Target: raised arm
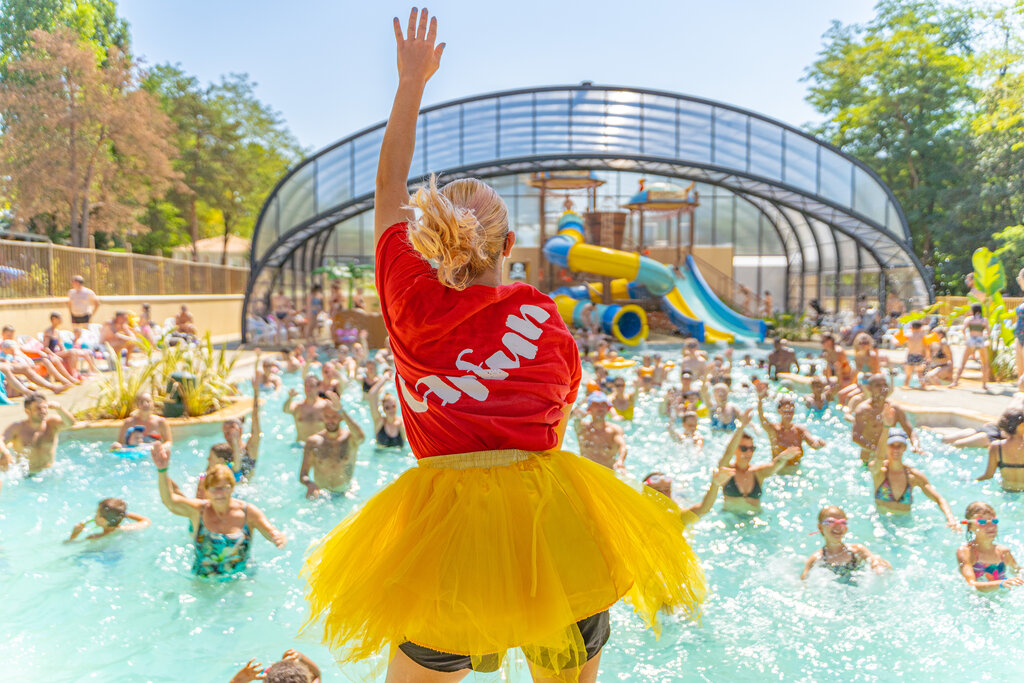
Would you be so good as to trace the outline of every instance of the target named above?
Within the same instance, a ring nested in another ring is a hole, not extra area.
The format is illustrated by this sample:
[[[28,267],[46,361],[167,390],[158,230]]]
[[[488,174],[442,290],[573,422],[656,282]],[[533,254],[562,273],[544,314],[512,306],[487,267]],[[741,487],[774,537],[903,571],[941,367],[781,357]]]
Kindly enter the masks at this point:
[[[716,499],[722,487],[732,475],[727,470],[719,469],[712,476],[710,484],[701,502],[687,509],[699,517],[705,515],[711,510]]]
[[[360,426],[345,410],[341,403],[340,396],[335,392],[332,391],[327,393],[327,397],[331,404],[332,408],[339,412],[351,433],[350,439],[354,440],[356,446],[365,440],[365,434]]]
[[[253,407],[250,436],[246,443],[244,450],[254,462],[258,458],[261,439],[260,408],[260,387],[264,379],[258,351],[257,349],[257,354],[256,369],[253,380]]]
[[[748,426],[752,418],[752,409],[748,409],[740,414],[740,425],[736,428],[721,457],[718,464],[719,468],[728,466],[732,462],[746,427]]]
[[[60,422],[56,426],[58,430],[70,427],[74,425],[76,421],[74,417],[60,404],[55,401],[51,401],[49,404],[50,409],[54,410],[58,413]]]
[[[887,451],[888,429],[884,427],[880,430],[879,438],[877,442],[873,453],[867,465],[869,470],[872,475],[880,474],[883,466],[887,459]],[[884,410],[888,410],[887,406]]]
[[[177,515],[189,518],[195,528],[198,524],[200,511],[203,505],[202,501],[185,497],[173,491],[167,471],[169,466],[170,456],[170,451],[163,442],[154,442],[152,448],[152,459],[157,468],[158,476],[158,485],[162,502],[168,510]]]
[[[417,116],[426,83],[438,68],[445,44],[435,45],[437,18],[430,19],[426,9],[419,12],[414,7],[408,21],[408,26],[404,37],[399,19],[394,19],[394,30],[397,46],[399,82],[382,143],[376,181],[375,210],[375,243],[390,225],[411,219],[415,216],[406,206],[409,200],[407,185],[415,145]]]
[[[294,400],[298,394],[297,388],[289,388],[288,396],[284,403],[282,411],[285,414],[294,416],[294,412],[297,404]]]
[[[759,419],[762,426],[765,430],[774,445],[777,435],[777,431],[775,425],[768,420],[765,415],[763,409],[763,402],[767,394],[768,388],[767,384],[759,384],[757,387],[757,410]]]
[[[390,374],[386,371],[375,381],[367,395],[367,399],[373,421],[374,430],[378,431],[381,427],[384,421],[384,417],[379,404],[379,398],[385,384],[390,378]]]

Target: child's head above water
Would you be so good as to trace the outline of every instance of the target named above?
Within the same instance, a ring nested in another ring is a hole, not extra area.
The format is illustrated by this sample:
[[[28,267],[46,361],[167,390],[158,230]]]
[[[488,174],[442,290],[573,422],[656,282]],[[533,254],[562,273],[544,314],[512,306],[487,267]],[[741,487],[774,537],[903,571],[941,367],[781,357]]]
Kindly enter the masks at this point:
[[[125,517],[127,512],[126,502],[118,498],[108,498],[101,501],[98,506],[95,518],[96,524],[104,528],[115,528],[119,526]]]

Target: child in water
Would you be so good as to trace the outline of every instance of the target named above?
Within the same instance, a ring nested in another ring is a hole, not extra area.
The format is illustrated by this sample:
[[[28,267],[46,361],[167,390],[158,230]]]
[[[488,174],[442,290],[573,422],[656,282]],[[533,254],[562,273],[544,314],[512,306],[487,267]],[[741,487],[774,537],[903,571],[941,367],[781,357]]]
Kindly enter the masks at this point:
[[[96,540],[107,537],[118,531],[131,531],[144,529],[149,526],[150,520],[143,516],[128,512],[125,500],[117,498],[107,498],[100,502],[94,517],[79,523],[75,526],[67,542],[76,541],[87,528],[95,527],[95,532],[84,537],[88,540]],[[121,524],[126,518],[134,522],[129,524]]]
[[[830,505],[822,508],[818,516],[818,531],[824,539],[824,545],[808,558],[800,578],[805,581],[814,567],[818,566],[829,570],[842,580],[849,581],[854,572],[868,565],[877,575],[892,567],[887,561],[872,553],[862,544],[847,544],[842,541],[848,530],[848,519],[846,513],[839,507]]]
[[[960,573],[967,583],[980,592],[991,592],[1003,588],[1013,588],[1024,584],[1024,578],[1007,575],[1007,568],[1017,575],[1020,569],[1015,559],[1007,547],[995,544],[999,523],[994,508],[987,503],[978,501],[969,504],[965,512],[965,520],[960,523],[966,526],[967,543],[959,547],[956,554]]]

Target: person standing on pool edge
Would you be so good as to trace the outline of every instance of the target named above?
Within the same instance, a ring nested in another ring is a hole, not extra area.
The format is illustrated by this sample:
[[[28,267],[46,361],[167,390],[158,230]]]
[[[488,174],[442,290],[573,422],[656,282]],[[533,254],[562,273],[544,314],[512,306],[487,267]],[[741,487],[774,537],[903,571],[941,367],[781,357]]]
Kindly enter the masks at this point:
[[[559,448],[581,375],[578,352],[551,299],[525,283],[500,285],[503,262],[515,241],[504,202],[492,188],[474,179],[457,180],[438,190],[433,180],[410,200],[406,187],[415,143],[416,119],[425,84],[438,67],[444,44],[435,47],[436,21],[413,9],[405,37],[396,18],[399,85],[381,148],[375,206],[376,284],[396,366],[398,390],[409,443],[419,462],[332,531],[312,552],[302,572],[309,582],[310,621],[323,621],[324,635],[340,662],[364,659],[392,646],[387,681],[455,681],[474,670],[497,670],[507,649],[522,647],[537,680],[596,680],[600,652],[610,633],[607,609],[625,595],[652,627],[661,609],[695,612],[706,590],[699,564],[683,537],[682,523],[659,494],[635,491],[605,468]]]

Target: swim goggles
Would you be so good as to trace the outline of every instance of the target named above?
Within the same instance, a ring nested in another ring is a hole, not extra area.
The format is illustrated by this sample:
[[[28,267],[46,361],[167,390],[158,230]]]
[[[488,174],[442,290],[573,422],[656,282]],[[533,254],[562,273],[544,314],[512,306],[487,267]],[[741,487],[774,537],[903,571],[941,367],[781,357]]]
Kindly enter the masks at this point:
[[[968,525],[974,523],[978,524],[983,526],[987,524],[998,525],[999,523],[998,517],[994,519],[980,519],[962,520],[959,524]]]
[[[823,519],[820,523],[825,526],[848,526],[848,519],[844,518],[839,518],[830,517]]]

